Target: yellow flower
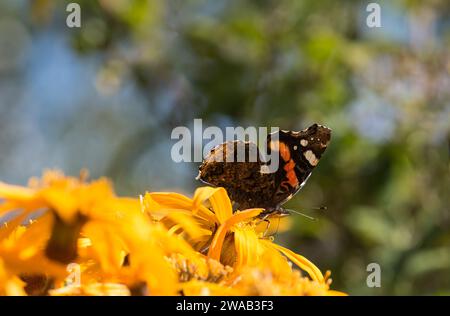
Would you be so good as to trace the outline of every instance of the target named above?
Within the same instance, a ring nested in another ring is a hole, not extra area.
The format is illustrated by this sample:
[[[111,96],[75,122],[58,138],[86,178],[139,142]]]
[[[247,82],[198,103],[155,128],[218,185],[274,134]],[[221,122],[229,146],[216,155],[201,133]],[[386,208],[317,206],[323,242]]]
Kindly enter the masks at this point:
[[[105,179],[88,182],[86,173],[82,173],[79,178],[65,176],[58,171],[48,171],[39,179],[31,179],[28,187],[14,186],[0,182],[0,217],[6,214],[9,219],[4,223],[0,223],[0,295],[231,295],[338,295],[343,293],[330,290],[329,272],[324,276],[316,266],[304,257],[275,243],[265,236],[265,223],[258,217],[264,209],[252,209],[233,212],[230,200],[224,188],[203,187],[196,190],[193,199],[172,192],[147,193],[143,199],[116,196],[110,182]],[[299,271],[292,268],[292,263],[309,275],[303,277]],[[73,283],[70,277],[75,273],[77,282]],[[75,267],[74,272],[68,267]]]
[[[14,220],[8,222],[8,227],[2,231],[0,238],[5,237],[30,216],[40,216],[35,213],[42,212],[51,213],[51,233],[44,252],[48,258],[66,264],[71,262],[77,258],[77,238],[84,224],[90,219],[95,219],[97,215],[104,215],[95,212],[99,204],[115,197],[109,181],[102,179],[89,183],[85,182],[83,178],[65,177],[61,172],[49,171],[44,174],[42,180],[32,179],[28,188],[21,187],[0,183],[0,197],[4,200],[0,207],[0,214],[15,210],[20,211]]]
[[[15,275],[48,278],[57,286],[62,286],[67,275],[66,264],[74,262],[81,264],[86,273],[82,279],[87,285],[96,282],[105,283],[118,280],[132,287],[136,284],[145,283],[145,292],[152,294],[177,294],[177,276],[165,258],[167,251],[175,242],[169,240],[170,236],[160,224],[154,223],[148,215],[142,212],[139,199],[116,197],[110,184],[105,178],[89,183],[83,178],[65,177],[62,173],[50,171],[44,174],[41,180],[33,179],[27,188],[0,183],[0,215],[15,211],[19,213],[0,228],[0,255],[4,260],[5,267]],[[23,226],[23,220],[32,215],[35,219]],[[177,246],[182,242],[177,239]],[[162,244],[162,239],[169,244]],[[124,264],[127,256],[128,262]]]
[[[231,202],[225,190],[221,188],[202,187],[196,190],[193,199],[170,193],[147,193],[144,199],[144,203],[151,215],[157,213],[161,217],[160,221],[166,224],[172,232],[187,236],[194,248],[206,254],[209,259],[220,261],[224,264],[233,266],[234,270],[233,276],[227,280],[230,285],[243,274],[242,270],[251,267],[271,270],[271,276],[280,280],[292,277],[293,272],[287,259],[307,273],[313,282],[322,288],[328,290],[329,284],[321,272],[314,264],[304,257],[276,244],[271,240],[264,237],[256,227],[260,221],[257,217],[263,210],[259,208],[233,212]],[[203,204],[208,200],[211,210]]]
[[[50,276],[57,279],[63,279],[66,273],[66,266],[47,258],[44,252],[44,249],[49,238],[52,224],[52,217],[48,213],[35,220],[29,223],[27,227],[23,226],[18,226],[9,234],[0,240],[0,255],[6,268],[10,271],[17,275],[24,276]],[[4,235],[9,228],[7,223],[0,230],[0,234]]]

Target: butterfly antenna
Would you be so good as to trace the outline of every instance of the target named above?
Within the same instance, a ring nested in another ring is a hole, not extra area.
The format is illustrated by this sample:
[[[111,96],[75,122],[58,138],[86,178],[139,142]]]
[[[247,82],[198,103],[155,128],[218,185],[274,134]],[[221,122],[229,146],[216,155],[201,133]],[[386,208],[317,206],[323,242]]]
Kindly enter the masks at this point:
[[[305,214],[291,209],[285,209],[286,211],[294,213],[298,215],[300,215],[313,221],[317,221],[317,218],[315,218],[311,216]]]

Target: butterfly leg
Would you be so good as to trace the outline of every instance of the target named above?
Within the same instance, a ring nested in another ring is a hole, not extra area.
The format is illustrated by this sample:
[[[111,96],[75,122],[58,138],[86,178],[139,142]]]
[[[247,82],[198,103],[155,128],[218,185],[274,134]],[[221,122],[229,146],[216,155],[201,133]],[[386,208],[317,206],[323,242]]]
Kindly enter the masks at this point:
[[[267,223],[267,225],[263,233],[263,238],[266,238],[267,233],[269,230],[271,223],[269,219],[265,218],[261,221],[263,221]]]

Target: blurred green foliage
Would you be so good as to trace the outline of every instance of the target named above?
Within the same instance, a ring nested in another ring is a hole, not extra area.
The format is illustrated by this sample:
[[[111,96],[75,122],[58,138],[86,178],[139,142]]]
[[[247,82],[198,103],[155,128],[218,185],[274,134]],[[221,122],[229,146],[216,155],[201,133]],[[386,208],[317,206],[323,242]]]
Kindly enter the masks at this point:
[[[320,219],[314,222],[295,216],[293,226],[288,232],[276,235],[278,239],[309,258],[323,269],[333,270],[334,288],[361,295],[398,294],[450,294],[450,217],[449,213],[450,91],[450,21],[450,3],[446,1],[378,1],[382,8],[382,29],[370,29],[365,24],[367,1],[263,0],[230,1],[180,0],[163,1],[85,0],[79,2],[82,8],[82,28],[63,30],[80,58],[96,55],[102,66],[97,75],[98,89],[111,93],[124,82],[133,82],[145,98],[147,113],[158,123],[141,126],[123,140],[107,163],[107,175],[117,182],[122,192],[136,194],[147,188],[134,186],[130,169],[150,147],[156,146],[161,139],[169,140],[172,127],[191,124],[194,118],[203,118],[208,125],[255,126],[278,126],[284,129],[302,129],[315,121],[333,128],[331,145],[302,192],[285,206],[296,210],[325,204],[329,209],[324,213],[307,213]],[[36,34],[50,27],[64,28],[66,2],[38,0],[29,5],[27,24]],[[382,271],[382,288],[368,288],[366,266],[372,262],[380,263]],[[190,181],[181,185],[188,193],[193,191],[197,165],[192,164]],[[172,99],[161,107],[156,100],[168,92]],[[154,161],[145,168],[158,169],[158,161]]]

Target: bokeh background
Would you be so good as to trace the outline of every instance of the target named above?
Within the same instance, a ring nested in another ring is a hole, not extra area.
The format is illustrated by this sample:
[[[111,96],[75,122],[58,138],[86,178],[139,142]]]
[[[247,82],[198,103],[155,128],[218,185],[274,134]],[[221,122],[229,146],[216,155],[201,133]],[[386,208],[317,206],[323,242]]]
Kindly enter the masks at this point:
[[[278,126],[284,129],[300,130],[317,121],[334,129],[331,145],[302,192],[285,206],[316,217],[317,222],[293,215],[290,229],[275,236],[277,240],[309,258],[321,268],[333,270],[334,288],[361,295],[400,294],[450,294],[450,217],[449,212],[450,168],[450,2],[445,0],[419,1],[375,1],[381,5],[381,29],[366,26],[366,1],[224,0],[175,0],[161,1],[127,0],[76,1],[82,8],[82,28],[67,28],[66,23],[68,1],[44,0],[2,0],[0,4],[0,181],[26,185],[28,177],[42,174],[44,168],[58,168],[74,176],[83,168],[89,168],[92,177],[107,176],[114,180],[118,194],[135,196],[146,191],[171,190],[191,195],[200,182],[194,181],[199,163],[175,163],[170,159],[171,131],[175,126],[192,126],[193,118],[202,118],[205,126]],[[366,266],[372,262],[379,263],[382,271],[381,288],[368,288]],[[329,207],[324,213],[307,209],[322,205]]]

